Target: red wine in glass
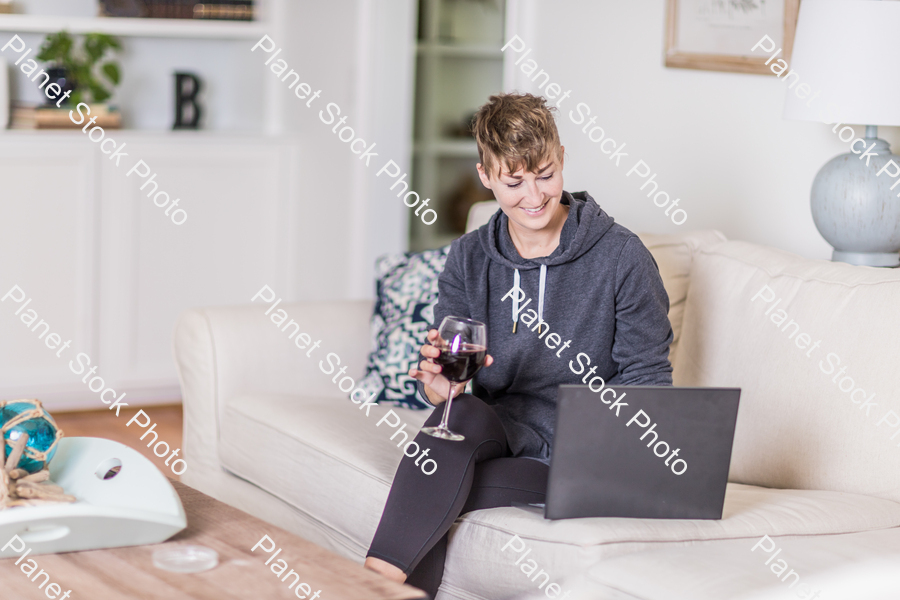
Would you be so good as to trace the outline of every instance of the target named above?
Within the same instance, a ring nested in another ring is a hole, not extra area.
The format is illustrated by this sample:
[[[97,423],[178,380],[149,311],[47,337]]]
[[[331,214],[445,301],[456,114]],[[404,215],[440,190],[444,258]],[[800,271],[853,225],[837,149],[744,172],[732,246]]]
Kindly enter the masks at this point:
[[[449,416],[455,385],[470,380],[484,364],[487,352],[486,345],[486,328],[483,323],[462,317],[449,316],[444,318],[438,330],[439,336],[434,345],[440,350],[440,355],[432,361],[442,366],[441,374],[449,381],[448,394],[441,423],[436,427],[427,427],[422,429],[423,433],[446,440],[457,441],[465,440],[464,436],[450,431],[448,427]]]
[[[442,366],[441,374],[451,382],[458,383],[468,381],[480,370],[484,363],[486,354],[486,347],[462,342],[455,353],[449,344],[442,344],[438,347],[441,351],[440,357],[434,358],[434,362]]]

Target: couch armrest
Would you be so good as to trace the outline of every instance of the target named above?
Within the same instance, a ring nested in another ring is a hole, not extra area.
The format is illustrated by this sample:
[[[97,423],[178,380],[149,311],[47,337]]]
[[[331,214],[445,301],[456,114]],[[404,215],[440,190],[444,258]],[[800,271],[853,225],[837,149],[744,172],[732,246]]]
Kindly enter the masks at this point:
[[[181,385],[184,410],[184,451],[189,467],[183,478],[190,485],[210,469],[219,470],[217,442],[219,417],[225,400],[236,395],[253,392],[340,398],[347,396],[318,367],[330,352],[340,357],[340,367],[347,366],[346,374],[357,380],[363,375],[366,357],[371,345],[369,324],[373,301],[359,301],[307,302],[282,304],[266,315],[269,305],[259,304],[229,307],[190,309],[180,316],[174,332],[173,351]],[[297,328],[315,341],[321,340],[319,347],[301,349],[295,344]],[[280,309],[288,315],[279,328],[271,318],[281,316]]]

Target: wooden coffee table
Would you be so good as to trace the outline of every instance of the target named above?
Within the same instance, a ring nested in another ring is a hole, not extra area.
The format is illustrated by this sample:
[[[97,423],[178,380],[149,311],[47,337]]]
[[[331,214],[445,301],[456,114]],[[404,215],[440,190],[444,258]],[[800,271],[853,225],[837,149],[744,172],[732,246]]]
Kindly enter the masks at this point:
[[[64,592],[71,589],[70,600],[120,600],[124,599],[157,600],[259,600],[299,598],[287,584],[296,580],[293,576],[285,583],[269,568],[282,558],[314,592],[322,590],[318,600],[410,600],[427,598],[425,593],[411,586],[396,584],[343,557],[214,499],[179,482],[172,482],[180,497],[187,515],[188,528],[163,544],[33,556],[39,567],[50,574],[50,581],[59,584]],[[209,571],[193,574],[178,574],[157,569],[152,562],[152,554],[156,549],[197,543],[219,553],[219,566]],[[34,583],[21,571],[14,558],[0,560],[0,597],[11,600],[49,598],[37,585],[45,580],[43,576]],[[272,556],[259,549],[251,554],[251,548],[267,534],[283,550],[268,566],[264,563]]]

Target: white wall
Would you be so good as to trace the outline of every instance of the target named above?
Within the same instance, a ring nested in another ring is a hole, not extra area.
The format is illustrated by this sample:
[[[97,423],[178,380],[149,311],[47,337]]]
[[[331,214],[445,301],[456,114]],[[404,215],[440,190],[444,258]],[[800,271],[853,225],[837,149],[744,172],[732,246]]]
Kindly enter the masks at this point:
[[[409,216],[411,212],[389,188],[393,183],[386,174],[376,177],[376,172],[392,159],[405,172],[410,173],[411,164],[413,113],[414,45],[417,11],[415,0],[381,0],[374,2],[363,0],[361,15],[360,44],[357,49],[357,88],[360,92],[356,105],[363,120],[365,139],[378,144],[379,156],[367,169],[356,159],[357,177],[354,195],[358,200],[355,209],[358,213],[351,236],[353,255],[365,257],[351,272],[351,296],[357,298],[374,297],[374,258],[383,254],[408,250]]]
[[[573,90],[556,119],[566,152],[565,187],[569,191],[588,190],[617,221],[635,231],[671,233],[692,229],[716,228],[729,237],[773,246],[812,258],[830,258],[831,248],[815,229],[809,206],[809,193],[815,173],[829,158],[848,151],[827,125],[781,119],[785,85],[774,77],[664,68],[665,0],[558,0],[551,3],[532,0],[517,0],[506,39],[517,33],[533,48],[529,55],[565,90]],[[617,169],[568,117],[579,101],[588,104],[609,137],[626,144],[627,156]],[[661,189],[680,198],[689,220],[677,226],[639,190],[642,180],[625,174],[641,158],[655,171]],[[900,128],[880,128],[878,135],[900,149]],[[524,76],[519,71],[518,90],[535,91],[521,84]]]
[[[291,299],[358,298],[374,296],[373,267],[376,256],[407,249],[408,209],[389,192],[384,175],[376,179],[376,173],[390,158],[408,172],[411,148],[412,96],[415,8],[412,0],[337,0],[328,3],[286,2],[271,35],[285,51],[280,55],[315,89],[323,92],[309,107],[274,77],[266,77],[278,87],[273,94],[281,115],[280,130],[303,141],[303,155],[297,167],[299,194],[318,199],[305,213],[294,215],[294,226],[316,222],[315,235],[293,250],[301,267],[294,280]],[[377,143],[368,168],[318,115],[331,101],[339,106],[349,125],[369,144]]]

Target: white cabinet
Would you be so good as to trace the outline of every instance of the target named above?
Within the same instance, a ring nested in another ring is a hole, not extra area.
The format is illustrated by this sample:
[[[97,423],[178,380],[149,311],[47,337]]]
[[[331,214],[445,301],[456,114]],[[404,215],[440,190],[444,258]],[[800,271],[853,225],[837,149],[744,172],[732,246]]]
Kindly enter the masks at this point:
[[[89,147],[62,145],[1,144],[0,149],[0,297],[7,297],[0,304],[0,399],[29,394],[27,382],[40,382],[43,390],[56,391],[67,389],[74,378],[60,358],[37,336],[56,333],[64,340],[72,340],[72,346],[93,350],[96,338],[95,311],[96,252],[93,231],[96,226],[96,208],[93,191],[96,185],[96,157]],[[39,329],[34,334],[21,318],[29,319],[36,313],[38,320],[28,324]],[[41,319],[49,324],[49,332],[40,323]],[[12,289],[18,285],[24,296]]]
[[[0,397],[23,395],[42,398],[51,408],[103,407],[98,398],[67,366],[80,351],[88,354],[107,384],[135,401],[178,399],[179,393],[170,348],[171,333],[178,314],[189,307],[246,303],[262,285],[288,291],[298,266],[290,248],[303,248],[295,217],[311,199],[297,198],[295,210],[290,210],[291,177],[289,165],[296,162],[297,144],[272,138],[195,135],[157,136],[115,131],[116,142],[125,142],[129,157],[118,168],[80,133],[39,134],[9,134],[0,140],[0,297],[18,284],[33,301],[16,317],[15,295],[0,303]],[[152,167],[159,190],[179,199],[189,218],[178,226],[146,194],[154,185],[126,172],[139,158]],[[31,307],[50,324],[50,331],[73,343],[57,357],[37,336],[20,319]]]
[[[65,24],[78,31],[105,29],[127,38],[122,60],[125,77],[118,91],[127,129],[108,132],[118,142],[126,142],[129,156],[117,169],[81,131],[0,131],[0,297],[17,283],[30,295],[34,309],[71,345],[59,358],[20,321],[10,300],[0,303],[0,398],[39,397],[53,409],[104,407],[67,365],[79,351],[89,355],[108,385],[135,403],[171,401],[180,397],[171,351],[171,335],[178,313],[190,307],[246,303],[264,285],[271,285],[286,301],[364,298],[373,296],[372,268],[378,255],[406,250],[409,212],[377,170],[390,159],[410,173],[415,23],[414,0],[336,0],[326,3],[289,0],[262,1],[263,21],[244,24],[90,18],[86,0],[68,17],[54,17],[70,0],[54,0],[55,13],[0,17],[0,41],[19,31],[30,48],[39,46],[44,33]],[[194,68],[208,84],[206,131],[166,132],[171,114],[171,70]],[[279,55],[323,93],[315,111],[304,106],[251,48],[264,31],[285,50]],[[367,168],[317,115],[330,101],[340,106],[362,138],[377,143],[378,158]],[[179,198],[189,218],[178,227],[139,188],[143,181],[125,172],[140,158],[154,170],[159,189]],[[31,91],[19,85],[14,98],[28,100]]]

